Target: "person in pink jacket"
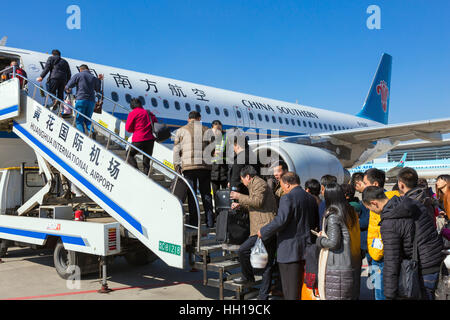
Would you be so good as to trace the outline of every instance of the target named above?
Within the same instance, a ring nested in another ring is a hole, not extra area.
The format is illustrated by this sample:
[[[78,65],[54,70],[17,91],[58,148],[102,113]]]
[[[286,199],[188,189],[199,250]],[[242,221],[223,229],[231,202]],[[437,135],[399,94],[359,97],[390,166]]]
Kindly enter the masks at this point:
[[[132,144],[147,154],[152,156],[155,138],[152,133],[152,122],[154,123],[158,122],[156,117],[151,112],[144,109],[140,100],[134,97],[130,102],[130,106],[132,110],[129,114],[127,119],[125,128],[127,132],[133,133],[132,138]],[[127,162],[139,170],[135,157],[138,152],[134,147],[130,152],[130,155]],[[148,174],[150,163],[150,159],[144,156],[143,165],[143,173]]]

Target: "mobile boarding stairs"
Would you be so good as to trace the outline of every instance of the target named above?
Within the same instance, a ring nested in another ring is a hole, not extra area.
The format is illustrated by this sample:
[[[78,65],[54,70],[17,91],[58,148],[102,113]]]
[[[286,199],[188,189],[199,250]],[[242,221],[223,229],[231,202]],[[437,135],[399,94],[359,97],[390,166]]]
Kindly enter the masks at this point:
[[[87,118],[72,107],[54,96],[38,85],[27,79],[27,90],[21,90],[18,75],[13,79],[0,83],[0,131],[12,131],[35,152],[40,171],[45,177],[46,185],[14,212],[0,215],[0,242],[21,243],[43,246],[56,241],[56,248],[65,252],[61,257],[63,267],[67,267],[67,271],[57,273],[65,279],[71,275],[70,266],[84,260],[80,257],[98,257],[103,267],[103,284],[106,288],[106,262],[108,257],[127,254],[135,257],[134,261],[142,261],[139,256],[152,253],[147,262],[159,258],[170,266],[178,268],[194,267],[203,271],[203,284],[219,288],[220,299],[224,299],[224,290],[232,290],[240,300],[254,288],[234,284],[232,280],[240,275],[236,252],[226,251],[214,240],[214,230],[206,228],[198,197],[183,176],[172,170],[170,162],[171,150],[155,142],[154,158],[148,155],[128,142],[123,121],[114,116],[115,112],[128,113],[130,110],[105,97],[102,114],[94,114],[90,131],[86,134],[78,130],[75,125],[76,116]],[[89,212],[101,212],[100,216],[91,213],[85,221],[74,221],[72,213],[75,207],[81,204],[73,199],[58,199],[57,203],[50,203],[48,194],[54,185],[56,175],[62,175],[84,194],[88,200],[84,203]],[[194,194],[198,220],[198,226],[187,225],[185,221],[188,206],[175,195],[173,186],[179,183],[187,184],[189,193]],[[150,168],[148,176],[127,163],[132,148],[150,159]],[[72,110],[72,117],[62,117],[63,104]],[[60,102],[55,110],[46,107],[51,100]],[[208,278],[211,272],[219,273],[218,279]],[[261,280],[257,277],[257,286]],[[56,266],[58,258],[54,257]]]

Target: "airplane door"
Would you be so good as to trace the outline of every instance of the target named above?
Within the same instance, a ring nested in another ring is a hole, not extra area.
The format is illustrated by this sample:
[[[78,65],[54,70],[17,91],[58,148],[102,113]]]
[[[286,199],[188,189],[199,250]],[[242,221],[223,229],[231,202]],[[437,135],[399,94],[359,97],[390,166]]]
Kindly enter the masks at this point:
[[[249,125],[249,120],[247,111],[242,108],[238,106],[233,106],[234,114],[235,112],[236,121],[236,125],[240,127],[248,127]]]
[[[246,110],[248,121],[249,127],[254,128],[256,128],[256,113],[251,110],[253,109],[249,108],[245,108]]]

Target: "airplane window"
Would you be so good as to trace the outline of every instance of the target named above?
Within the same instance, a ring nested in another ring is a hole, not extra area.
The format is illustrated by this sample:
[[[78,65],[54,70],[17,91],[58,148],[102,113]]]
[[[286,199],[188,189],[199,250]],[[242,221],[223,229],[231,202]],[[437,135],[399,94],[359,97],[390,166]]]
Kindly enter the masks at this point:
[[[285,121],[287,125],[289,125],[289,121],[288,118],[285,118]]]
[[[191,107],[189,103],[185,103],[185,107],[186,111],[190,112],[191,111]]]
[[[157,107],[158,106],[158,102],[156,98],[153,97],[151,100],[153,107]]]
[[[307,125],[306,121],[303,121],[304,128],[305,127],[307,127]]]
[[[272,119],[274,123],[276,123],[276,119],[275,116],[272,116]]]
[[[283,124],[283,121],[281,117],[278,118],[280,124]]]
[[[249,115],[250,120],[254,120],[254,117],[253,113],[250,112]]]
[[[240,111],[238,110],[236,112],[237,114],[237,116],[240,120],[242,116]]]
[[[164,98],[163,103],[164,107],[167,109],[169,108],[169,104],[167,100],[165,99]]]
[[[209,106],[205,106],[206,113],[209,114],[211,113],[210,107]]]
[[[270,120],[268,115],[265,115],[265,119],[268,123]]]
[[[312,128],[312,124],[309,120],[308,124],[309,122],[309,127]]]
[[[216,106],[215,108],[215,112],[217,116],[220,116],[220,111]]]
[[[130,94],[126,94],[125,97],[126,102],[129,103],[131,102],[131,95]]]
[[[174,105],[175,105],[176,110],[180,110],[180,105],[178,101],[175,101]]]
[[[322,124],[320,122],[319,125],[320,129],[323,129]]]
[[[117,92],[113,91],[112,93],[111,91],[111,97],[113,101],[118,102],[119,98]]]
[[[291,122],[293,126],[295,126],[295,122],[292,118],[291,121]]]
[[[144,98],[145,97],[139,96],[138,98],[142,104],[144,106],[146,102]]]
[[[262,121],[262,117],[261,114],[258,114],[258,117],[259,121]]]
[[[315,128],[317,129],[318,127],[317,128],[317,123],[313,122],[315,123],[313,123]]]
[[[224,108],[224,114],[227,118],[229,115],[228,109]]]
[[[342,130],[340,126],[337,127],[339,128],[337,129]]]
[[[197,112],[201,113],[201,109],[200,105],[196,104],[196,106],[195,107]]]
[[[300,128],[301,126],[301,121],[299,120],[297,120],[297,123]]]
[[[333,125],[335,131],[337,131],[337,129],[336,125]]]

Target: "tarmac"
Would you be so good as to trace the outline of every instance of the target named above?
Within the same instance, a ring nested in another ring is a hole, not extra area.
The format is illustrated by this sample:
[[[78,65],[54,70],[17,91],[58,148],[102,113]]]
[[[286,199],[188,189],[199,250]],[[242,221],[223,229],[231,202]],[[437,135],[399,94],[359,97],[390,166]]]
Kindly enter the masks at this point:
[[[202,271],[194,272],[168,267],[164,262],[158,260],[146,266],[138,267],[131,266],[121,257],[116,258],[108,268],[108,285],[112,292],[105,294],[97,292],[101,287],[99,274],[84,275],[78,284],[60,278],[53,267],[53,258],[52,251],[47,249],[10,248],[0,267],[0,300],[113,300],[219,300],[219,289],[202,285]],[[364,259],[361,282],[361,300],[369,300],[373,299],[372,291],[367,288],[367,273],[366,262]],[[225,299],[233,297],[233,292],[225,290]],[[281,298],[271,297],[277,300]]]

